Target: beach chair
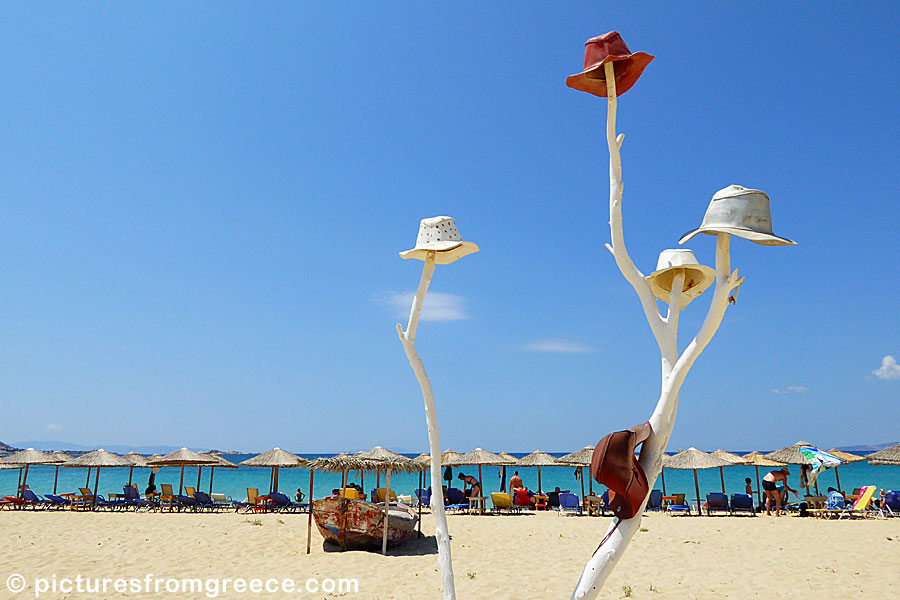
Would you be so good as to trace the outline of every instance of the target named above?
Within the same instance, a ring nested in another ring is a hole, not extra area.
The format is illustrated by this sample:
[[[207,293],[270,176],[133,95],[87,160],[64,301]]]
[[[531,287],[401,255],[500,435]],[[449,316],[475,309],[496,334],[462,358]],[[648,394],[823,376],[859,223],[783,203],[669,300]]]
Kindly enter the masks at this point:
[[[895,517],[900,516],[900,492],[887,490],[882,503],[882,510],[886,517],[887,516]]]
[[[462,491],[463,490],[451,487],[447,489],[446,497],[447,495],[447,504],[446,508],[450,510],[468,510],[469,505]]]
[[[650,492],[646,506],[646,510],[657,511],[662,511],[662,494],[661,490],[654,489]]]
[[[349,499],[360,500],[364,499],[364,497],[359,491],[352,487],[343,488],[339,496]],[[373,490],[373,499],[375,493]]]
[[[232,501],[232,506],[234,506],[236,512],[249,512],[255,509],[257,505],[257,500],[259,497],[259,493],[257,488],[246,488],[247,498],[245,502]]]
[[[514,491],[513,503],[514,505],[520,507],[520,509],[525,508],[532,508],[532,502],[531,498],[528,494],[527,490],[522,489],[518,489]]]
[[[711,515],[713,511],[721,511],[726,513],[730,513],[727,494],[720,492],[713,492],[706,495],[707,516]]]
[[[674,515],[691,515],[691,507],[685,504],[685,494],[672,494],[675,498],[675,502],[666,506],[666,514],[671,516]]]
[[[69,502],[67,499],[57,495],[49,494],[45,494],[44,496],[49,502],[48,508],[64,509],[69,507]]]
[[[373,501],[382,505],[385,501],[386,493],[387,493],[385,488],[378,488],[375,492],[373,497]],[[391,502],[397,502],[398,498],[396,492],[392,488],[390,499]]]
[[[870,506],[876,489],[877,488],[874,485],[861,488],[858,496],[852,507],[815,509],[808,511],[815,516],[825,518],[836,518],[839,520],[845,517],[865,517],[872,512]],[[876,515],[880,511],[874,511]]]
[[[279,492],[271,492],[269,496],[272,502],[271,508],[273,512],[298,512],[302,505],[292,502],[288,496]]]
[[[430,507],[431,493],[430,488],[427,490],[419,488],[415,490],[415,495],[418,500],[420,506],[424,507],[422,508]]]
[[[578,498],[574,493],[559,493],[559,505],[558,516],[572,514],[581,515],[581,507]]]
[[[122,504],[124,508],[145,509],[149,509],[155,507],[156,503],[149,500],[141,499],[136,484],[131,484],[123,485],[123,493],[124,497]]]
[[[514,513],[519,513],[521,508],[513,504],[512,498],[508,494],[501,492],[493,492],[490,496],[492,506],[490,511],[494,514],[500,514],[505,510],[507,514]]]
[[[750,512],[752,516],[756,516],[756,513],[752,496],[742,493],[735,494],[732,494],[730,504],[732,516],[737,512],[744,511]]]

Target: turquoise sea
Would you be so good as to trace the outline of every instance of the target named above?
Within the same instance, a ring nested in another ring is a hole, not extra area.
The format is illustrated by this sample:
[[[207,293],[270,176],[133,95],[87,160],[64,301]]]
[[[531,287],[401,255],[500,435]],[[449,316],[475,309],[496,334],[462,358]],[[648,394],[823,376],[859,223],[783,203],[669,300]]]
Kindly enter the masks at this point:
[[[900,490],[900,466],[872,466],[864,461],[839,466],[838,471],[842,490],[847,493],[864,485],[874,484],[879,488]],[[270,469],[246,467],[235,469],[215,469],[212,490],[242,501],[246,496],[246,488],[258,488],[261,494],[269,490]],[[558,487],[580,495],[581,485],[574,475],[575,468],[545,467],[541,470],[542,487],[546,492]],[[695,497],[693,472],[667,469],[664,474],[667,494],[685,493],[688,498]],[[307,496],[309,488],[309,470],[299,468],[279,470],[279,490],[290,495],[300,487]],[[56,468],[47,466],[31,466],[28,473],[28,486],[38,494],[52,493]],[[725,489],[728,494],[744,491],[744,477],[750,477],[756,490],[756,473],[754,467],[733,466],[724,468]],[[129,476],[129,469],[101,469],[98,492],[102,494],[120,493]],[[85,487],[87,470],[83,468],[64,468],[59,468],[57,492],[76,492],[78,487]],[[319,472],[314,475],[314,497],[319,498],[328,495],[340,485],[340,474]],[[720,469],[698,470],[700,494],[721,491]],[[418,475],[392,473],[391,486],[399,494],[412,494],[418,483]],[[15,494],[19,471],[11,469],[0,470],[0,497]],[[482,467],[482,478],[486,493],[499,490],[499,467]],[[157,488],[162,483],[179,484],[180,468],[162,468],[156,477]],[[537,469],[533,468],[518,468],[526,486],[534,491],[538,485]],[[829,469],[820,475],[818,485],[822,494],[830,486],[836,486],[835,469]],[[150,472],[148,468],[138,468],[133,471],[133,479],[143,494]],[[197,488],[198,468],[186,467],[184,478],[185,485]],[[454,487],[462,487],[457,477],[460,472],[478,477],[478,467],[453,468]],[[376,487],[375,473],[364,473],[363,486],[367,493]],[[206,492],[209,488],[210,468],[202,468],[200,488]],[[790,486],[797,489],[799,468],[794,468],[789,479]],[[237,463],[253,455],[227,455],[230,461]],[[350,481],[360,482],[359,472],[351,472]],[[304,458],[312,459],[322,455],[302,454]],[[662,482],[658,479],[654,488],[662,490]],[[585,477],[585,491],[589,489],[589,477]],[[92,471],[89,488],[93,489],[94,476]],[[513,469],[507,468],[507,482]],[[760,468],[760,478],[768,470]],[[595,491],[602,487],[594,483]]]

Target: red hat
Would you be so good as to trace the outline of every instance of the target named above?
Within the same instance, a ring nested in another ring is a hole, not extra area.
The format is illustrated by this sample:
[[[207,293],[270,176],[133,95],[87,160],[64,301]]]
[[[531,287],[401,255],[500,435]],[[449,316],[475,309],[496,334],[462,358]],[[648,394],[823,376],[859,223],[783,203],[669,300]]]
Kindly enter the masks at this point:
[[[643,52],[631,53],[618,32],[612,31],[603,35],[589,39],[585,46],[584,69],[581,73],[569,76],[566,80],[566,85],[577,90],[587,92],[602,97],[607,97],[607,91],[604,64],[611,62],[615,63],[614,70],[617,96],[622,95],[631,88],[638,79],[647,65],[653,60],[654,56]]]
[[[653,432],[649,423],[643,423],[630,429],[609,434],[598,443],[593,452],[590,470],[592,476],[600,484],[608,486],[615,495],[609,504],[613,514],[621,520],[632,518],[641,507],[649,491],[649,484],[642,468],[635,456],[636,447],[646,441]]]

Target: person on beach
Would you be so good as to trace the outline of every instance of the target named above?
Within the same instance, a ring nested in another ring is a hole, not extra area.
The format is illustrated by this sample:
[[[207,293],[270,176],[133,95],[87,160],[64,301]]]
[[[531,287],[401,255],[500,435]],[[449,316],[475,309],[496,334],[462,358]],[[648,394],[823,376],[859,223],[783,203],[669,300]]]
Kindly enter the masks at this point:
[[[777,485],[779,482],[783,483],[785,489],[797,495],[797,491],[789,487],[787,483],[787,477],[790,473],[786,466],[779,470],[773,470],[766,474],[762,481],[763,490],[766,497],[766,514],[771,516],[771,505],[773,498],[776,505],[776,516],[780,516],[780,512],[782,503],[782,496],[777,490]]]
[[[464,484],[464,494],[465,498],[480,497],[481,495],[481,482],[472,476],[467,475],[460,473],[457,478],[463,480]],[[469,486],[467,490],[465,486]]]
[[[752,482],[750,478],[748,477],[749,478],[745,478],[745,493],[748,495],[752,495],[753,492],[752,487]]]
[[[299,488],[298,488],[296,493],[294,496],[294,501],[297,503],[302,503],[305,496],[301,489]]]
[[[845,504],[845,499],[842,493],[833,487],[829,487],[828,490],[827,499],[825,508],[830,509],[843,509]]]
[[[509,494],[511,497],[515,497],[515,491],[519,489],[524,489],[523,479],[519,475],[517,469],[513,475],[510,479],[509,484]]]

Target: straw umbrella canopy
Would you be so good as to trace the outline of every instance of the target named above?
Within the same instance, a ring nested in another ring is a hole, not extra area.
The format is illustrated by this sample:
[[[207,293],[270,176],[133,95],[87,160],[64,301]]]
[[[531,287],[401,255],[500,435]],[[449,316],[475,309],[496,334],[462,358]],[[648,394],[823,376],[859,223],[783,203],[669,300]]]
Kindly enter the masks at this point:
[[[804,441],[799,441],[792,445],[770,453],[765,455],[767,458],[788,464],[800,465],[802,467],[813,467],[816,463],[800,452],[800,447],[815,447],[814,445]],[[809,485],[806,486],[807,493],[809,493]]]
[[[21,483],[17,492],[17,496],[21,497],[27,481],[28,470],[30,465],[59,465],[64,463],[64,461],[50,453],[29,448],[17,452],[1,459],[0,464],[17,465],[12,468],[18,468],[24,465],[24,471]]]
[[[418,456],[412,459],[413,461],[421,464],[426,465],[430,464],[430,453],[423,453]]]
[[[889,447],[868,455],[863,458],[867,459],[871,465],[900,465],[900,444]]]
[[[313,514],[313,490],[314,472],[320,470],[328,472],[337,472],[342,473],[341,493],[341,497],[344,497],[343,490],[346,479],[346,474],[348,470],[360,470],[372,467],[370,462],[356,457],[347,453],[341,453],[331,457],[320,457],[308,462],[306,466],[309,470],[309,497],[310,509],[308,517],[307,542],[307,554],[311,553],[311,530]],[[342,536],[341,531],[338,536]]]
[[[766,458],[763,454],[757,451],[753,451],[743,456],[746,465],[754,466],[756,474],[758,503],[762,503],[761,489],[759,473],[759,467],[769,468],[774,467],[781,467],[786,465],[784,463]]]
[[[744,464],[744,460],[741,456],[719,449],[712,453],[712,455],[729,462],[733,465],[740,465]],[[724,471],[724,467],[719,467],[722,488],[722,492],[725,493]]]
[[[71,468],[85,467],[95,469],[95,478],[92,502],[92,507],[96,505],[96,499],[98,491],[99,475],[100,469],[105,468],[130,467],[132,463],[120,456],[102,449],[99,449],[80,456],[63,465],[64,467]]]
[[[237,465],[217,454],[206,453],[211,457],[218,461],[214,464],[209,465],[210,469],[209,490],[209,494],[212,494],[212,487],[215,468],[239,469],[238,465]],[[198,488],[199,486],[199,475],[198,477]]]
[[[733,463],[691,447],[687,450],[683,450],[672,456],[664,457],[663,462],[663,467],[684,470],[692,470],[694,475],[696,493],[698,508],[698,514],[702,515],[697,469],[703,469],[714,468],[733,465]]]
[[[501,452],[497,455],[512,462],[510,463],[512,464],[517,464],[519,459],[506,452]],[[509,466],[511,465],[506,465]]]
[[[569,466],[566,464],[560,463],[559,459],[541,450],[537,450],[516,461],[517,466],[530,467],[537,467],[538,479],[538,491],[543,495],[541,477],[541,467],[546,466]]]
[[[296,455],[276,447],[273,449],[241,462],[239,465],[257,467],[269,467],[272,471],[270,482],[270,492],[278,492],[278,472],[280,468],[294,468],[306,466],[308,461]]]
[[[187,466],[200,466],[213,464],[217,461],[209,455],[195,452],[186,448],[181,449],[173,452],[154,460],[150,460],[154,457],[148,458],[147,463],[148,466],[161,466],[180,467],[180,477],[179,490],[178,494],[181,495],[183,490],[184,476],[184,468]]]
[[[590,466],[594,450],[594,446],[585,446],[584,448],[565,455],[559,458],[560,463],[570,464],[578,467],[579,478],[581,482],[582,498],[582,505],[584,506],[585,493],[584,492],[584,467]],[[589,493],[593,496],[593,479],[589,478]]]

